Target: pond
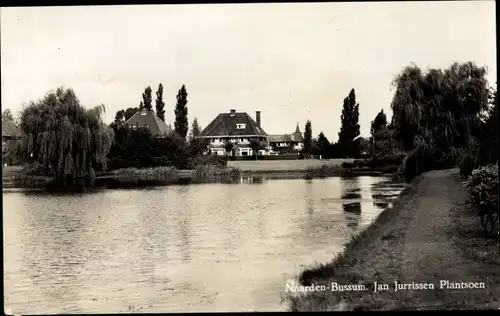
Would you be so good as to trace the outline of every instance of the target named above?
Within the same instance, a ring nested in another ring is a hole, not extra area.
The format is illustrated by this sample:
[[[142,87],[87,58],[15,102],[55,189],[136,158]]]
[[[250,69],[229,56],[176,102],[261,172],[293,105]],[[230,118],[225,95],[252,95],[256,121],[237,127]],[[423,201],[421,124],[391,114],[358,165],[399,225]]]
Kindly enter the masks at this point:
[[[287,308],[281,302],[287,282],[296,278],[305,265],[330,261],[350,238],[368,226],[405,186],[383,177],[371,177],[269,180],[264,178],[249,177],[226,183],[213,183],[149,187],[130,189],[111,189],[74,193],[19,192],[3,193],[5,308],[17,314],[152,312],[185,312],[280,311]]]

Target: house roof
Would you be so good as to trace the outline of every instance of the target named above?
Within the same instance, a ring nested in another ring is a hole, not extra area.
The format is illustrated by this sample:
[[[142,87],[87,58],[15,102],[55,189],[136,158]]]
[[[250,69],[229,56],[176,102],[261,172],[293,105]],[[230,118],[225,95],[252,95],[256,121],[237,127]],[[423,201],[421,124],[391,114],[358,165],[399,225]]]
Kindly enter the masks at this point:
[[[295,132],[292,134],[273,135],[269,135],[269,141],[272,142],[302,142],[303,140],[303,136],[301,132],[300,131],[298,124],[297,125]]]
[[[7,137],[21,137],[21,129],[11,120],[2,118],[2,136]]]
[[[269,142],[291,142],[293,141],[290,135],[269,135]]]
[[[155,115],[154,111],[150,110],[149,111],[145,110],[141,110],[134,114],[130,119],[124,123],[129,126],[140,125],[138,126],[144,125],[148,125],[152,134],[155,135],[162,135],[171,133],[172,129],[163,121]]]
[[[268,134],[260,127],[257,124],[247,113],[235,113],[234,114],[228,113],[221,113],[200,133],[199,137],[224,136],[260,136],[264,137]],[[245,127],[241,129],[237,129],[236,124],[245,124]]]

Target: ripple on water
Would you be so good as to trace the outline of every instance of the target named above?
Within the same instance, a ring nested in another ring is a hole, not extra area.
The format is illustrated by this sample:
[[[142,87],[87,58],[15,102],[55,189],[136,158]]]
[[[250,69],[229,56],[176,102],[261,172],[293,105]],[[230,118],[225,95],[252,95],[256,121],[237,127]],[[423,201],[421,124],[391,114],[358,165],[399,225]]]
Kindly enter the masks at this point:
[[[353,235],[366,228],[381,211],[387,198],[398,194],[401,189],[391,183],[381,183],[385,178],[360,177],[305,180],[271,180],[258,183],[185,185],[142,190],[111,190],[65,195],[14,193],[4,194],[5,305],[17,313],[82,313],[226,311],[278,311],[287,308],[279,303],[287,279],[295,278],[306,265],[330,261]],[[344,205],[349,205],[353,210],[345,212]]]

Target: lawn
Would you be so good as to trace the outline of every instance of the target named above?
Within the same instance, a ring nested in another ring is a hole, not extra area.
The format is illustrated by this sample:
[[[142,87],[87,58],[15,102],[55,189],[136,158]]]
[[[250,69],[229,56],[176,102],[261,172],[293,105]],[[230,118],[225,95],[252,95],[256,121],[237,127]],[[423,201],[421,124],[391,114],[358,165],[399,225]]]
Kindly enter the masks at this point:
[[[242,171],[305,171],[309,168],[318,168],[323,165],[334,166],[341,166],[342,162],[349,161],[347,162],[351,162],[355,159],[324,159],[320,160],[316,159],[304,159],[302,160],[267,160],[245,161],[229,161],[228,166],[240,169]]]

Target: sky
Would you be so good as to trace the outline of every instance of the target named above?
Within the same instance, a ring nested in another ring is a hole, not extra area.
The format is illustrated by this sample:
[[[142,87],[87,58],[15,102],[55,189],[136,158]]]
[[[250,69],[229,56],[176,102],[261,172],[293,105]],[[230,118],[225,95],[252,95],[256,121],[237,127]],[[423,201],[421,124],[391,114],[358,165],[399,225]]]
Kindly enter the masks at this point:
[[[145,86],[151,86],[154,96],[159,84],[163,83],[167,122],[173,125],[177,90],[184,84],[188,93],[188,114],[190,124],[195,116],[203,129],[220,113],[231,111],[246,112],[255,119],[255,111],[261,110],[261,125],[268,134],[293,133],[298,122],[302,132],[307,119],[311,120],[314,137],[322,131],[330,141],[337,141],[343,100],[354,87],[360,111],[361,136],[369,136],[370,123],[381,109],[391,117],[390,105],[394,91],[390,84],[403,67],[413,63],[422,68],[446,68],[454,62],[472,61],[488,68],[488,80],[494,86],[496,82],[496,50],[495,1],[389,2],[236,4],[45,7],[1,8],[1,66],[2,110],[9,108],[16,116],[27,102],[41,98],[51,90],[61,86],[73,89],[84,107],[104,104],[107,110],[104,121],[110,123],[118,110],[139,105]]]

